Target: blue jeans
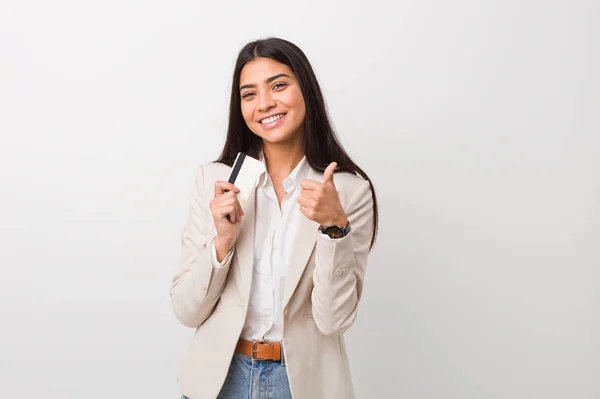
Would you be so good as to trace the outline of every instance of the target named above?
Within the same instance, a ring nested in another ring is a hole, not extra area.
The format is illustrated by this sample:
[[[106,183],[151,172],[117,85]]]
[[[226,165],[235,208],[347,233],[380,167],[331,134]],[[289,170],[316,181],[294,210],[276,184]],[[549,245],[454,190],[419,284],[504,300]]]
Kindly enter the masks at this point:
[[[217,399],[292,399],[286,368],[281,361],[277,361],[253,360],[250,356],[236,352],[233,357],[226,379]],[[181,399],[189,399],[185,395]]]

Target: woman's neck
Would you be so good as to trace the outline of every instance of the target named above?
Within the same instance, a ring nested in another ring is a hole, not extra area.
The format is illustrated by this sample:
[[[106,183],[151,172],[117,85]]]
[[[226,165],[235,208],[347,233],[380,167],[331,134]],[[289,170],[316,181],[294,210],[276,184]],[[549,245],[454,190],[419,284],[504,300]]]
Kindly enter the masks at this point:
[[[272,179],[281,180],[287,177],[295,168],[305,155],[304,148],[297,145],[289,147],[269,145],[265,143],[263,146],[263,154],[268,172]]]

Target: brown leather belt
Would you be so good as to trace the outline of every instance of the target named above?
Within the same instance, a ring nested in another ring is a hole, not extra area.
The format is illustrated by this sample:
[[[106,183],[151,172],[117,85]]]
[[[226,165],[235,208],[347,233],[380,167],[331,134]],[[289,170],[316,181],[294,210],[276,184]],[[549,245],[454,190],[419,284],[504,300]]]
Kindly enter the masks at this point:
[[[270,342],[248,341],[240,338],[236,347],[236,352],[238,352],[250,356],[256,360],[270,360],[277,361],[281,360],[281,342]]]

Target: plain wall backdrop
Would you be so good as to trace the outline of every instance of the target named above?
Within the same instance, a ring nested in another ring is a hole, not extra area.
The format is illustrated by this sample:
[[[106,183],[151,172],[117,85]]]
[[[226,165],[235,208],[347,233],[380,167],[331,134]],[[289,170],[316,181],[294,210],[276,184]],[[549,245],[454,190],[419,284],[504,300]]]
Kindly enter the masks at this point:
[[[197,166],[216,159],[224,142],[233,65],[239,49],[250,40],[275,35],[295,42],[306,52],[320,80],[336,128],[346,149],[374,180],[380,200],[381,223],[379,240],[371,255],[358,319],[346,336],[358,398],[461,399],[596,399],[600,397],[600,184],[599,61],[600,15],[598,1],[354,1],[284,2],[28,1],[2,0],[0,12],[0,398],[177,399],[176,376],[193,331],[178,324],[171,310],[169,289],[180,251],[180,234],[187,215],[190,189]]]

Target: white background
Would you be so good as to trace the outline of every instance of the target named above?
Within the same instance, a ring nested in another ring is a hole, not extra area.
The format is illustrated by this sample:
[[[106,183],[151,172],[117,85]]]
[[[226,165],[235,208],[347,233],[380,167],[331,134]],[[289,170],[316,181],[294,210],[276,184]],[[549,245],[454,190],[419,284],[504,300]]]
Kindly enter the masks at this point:
[[[336,127],[347,150],[375,181],[381,209],[380,237],[369,262],[364,295],[358,319],[347,335],[354,381],[359,398],[456,398],[591,399],[600,397],[600,238],[599,7],[597,1],[373,1],[265,2],[31,1],[1,0],[0,15],[0,398],[166,399],[179,397],[175,378],[193,331],[178,324],[170,308],[169,287],[179,254],[180,232],[186,217],[190,190],[197,165],[216,159],[224,142],[232,71],[237,52],[247,41],[272,35],[292,40],[306,52],[322,85]]]

